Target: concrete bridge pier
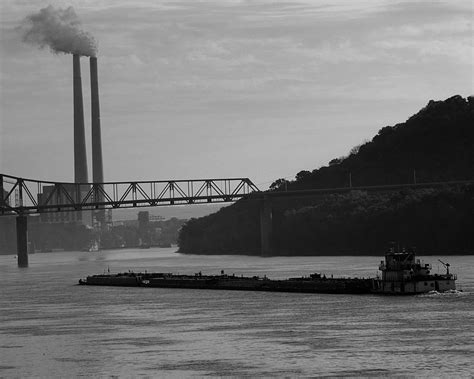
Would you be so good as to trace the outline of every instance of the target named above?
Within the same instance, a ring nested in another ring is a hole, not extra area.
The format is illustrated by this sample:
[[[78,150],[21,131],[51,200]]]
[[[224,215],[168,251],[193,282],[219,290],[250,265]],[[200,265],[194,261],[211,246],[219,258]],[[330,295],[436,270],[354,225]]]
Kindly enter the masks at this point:
[[[273,251],[272,234],[272,204],[270,198],[265,195],[261,203],[260,214],[260,220],[261,242],[261,256],[264,257],[271,256]]]
[[[17,247],[18,267],[28,267],[28,249],[27,226],[27,216],[23,215],[18,215],[16,218]]]

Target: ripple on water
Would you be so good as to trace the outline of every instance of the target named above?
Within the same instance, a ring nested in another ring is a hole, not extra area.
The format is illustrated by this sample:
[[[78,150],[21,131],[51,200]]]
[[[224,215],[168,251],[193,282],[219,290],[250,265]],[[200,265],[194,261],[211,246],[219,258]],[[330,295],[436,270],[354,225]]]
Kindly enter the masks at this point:
[[[0,295],[0,377],[94,376],[99,377],[188,377],[192,376],[271,377],[447,377],[469,377],[474,371],[472,360],[474,327],[474,257],[450,257],[450,264],[462,268],[457,273],[462,280],[465,292],[435,293],[403,297],[267,293],[222,291],[88,287],[75,285],[78,278],[112,268],[123,271],[147,268],[154,271],[211,272],[222,269],[247,275],[269,275],[277,277],[299,276],[322,268],[333,275],[352,275],[362,267],[373,267],[378,260],[371,257],[287,257],[269,258],[221,256],[206,257],[166,254],[161,258],[158,250],[149,249],[143,257],[141,251],[103,253],[100,260],[91,260],[86,253],[36,254],[31,256],[31,268],[19,271],[14,262],[0,257],[3,280]]]

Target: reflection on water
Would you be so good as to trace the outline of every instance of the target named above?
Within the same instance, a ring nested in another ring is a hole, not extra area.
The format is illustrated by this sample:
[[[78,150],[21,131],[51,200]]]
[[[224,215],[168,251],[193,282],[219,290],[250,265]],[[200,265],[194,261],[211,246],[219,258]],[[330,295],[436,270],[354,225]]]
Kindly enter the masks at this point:
[[[465,291],[446,294],[433,293],[412,297],[389,297],[366,295],[295,294],[181,289],[92,287],[75,285],[80,277],[105,271],[159,271],[190,274],[200,271],[207,274],[218,273],[222,269],[229,273],[282,278],[318,272],[340,276],[375,276],[379,257],[337,257],[265,258],[241,256],[186,256],[175,254],[173,249],[149,249],[97,252],[51,253],[30,255],[30,268],[18,269],[12,256],[0,256],[0,271],[3,280],[0,295],[0,377],[148,376],[179,377],[211,375],[220,376],[366,376],[468,377],[474,370],[472,362],[474,329],[474,256],[450,257],[451,268],[459,277],[459,285]],[[436,273],[438,257],[426,257]]]

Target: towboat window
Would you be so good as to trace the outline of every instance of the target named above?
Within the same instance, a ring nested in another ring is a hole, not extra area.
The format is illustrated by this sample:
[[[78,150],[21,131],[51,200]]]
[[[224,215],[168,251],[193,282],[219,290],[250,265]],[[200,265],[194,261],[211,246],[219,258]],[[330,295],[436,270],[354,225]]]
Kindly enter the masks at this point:
[[[433,287],[434,287],[434,283],[431,283],[430,286]]]
[[[427,286],[429,284],[426,282],[424,282],[424,285]]]

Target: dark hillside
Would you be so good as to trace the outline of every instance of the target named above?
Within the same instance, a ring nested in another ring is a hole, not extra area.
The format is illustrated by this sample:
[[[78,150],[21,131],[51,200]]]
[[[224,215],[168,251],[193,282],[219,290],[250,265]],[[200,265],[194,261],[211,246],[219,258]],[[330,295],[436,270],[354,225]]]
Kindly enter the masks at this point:
[[[387,241],[396,240],[415,245],[424,252],[455,253],[474,253],[474,239],[471,232],[474,228],[474,192],[471,186],[460,186],[434,190],[401,191],[397,193],[377,193],[355,192],[308,200],[285,200],[274,207],[274,254],[307,255],[338,254],[376,254],[385,248]],[[347,157],[333,159],[328,166],[311,171],[299,171],[294,181],[276,180],[271,187],[271,191],[278,191],[335,187],[347,187],[351,179],[353,186],[423,182],[474,179],[474,97],[465,98],[455,96],[443,101],[430,101],[427,106],[403,123],[382,128],[372,140],[352,149]],[[241,201],[212,215],[191,221],[184,226],[180,234],[180,251],[184,253],[211,254],[259,253],[259,203],[248,201]]]
[[[328,166],[311,171],[303,171],[297,174],[297,180],[287,183],[286,188],[295,189],[338,187],[348,186],[350,172],[353,186],[408,183],[414,181],[414,171],[417,182],[427,182],[474,178],[474,96],[465,99],[460,96],[455,96],[443,101],[430,101],[427,106],[403,123],[382,128],[372,140],[354,148],[349,156],[333,159]],[[285,186],[275,183],[274,187],[284,190]]]

